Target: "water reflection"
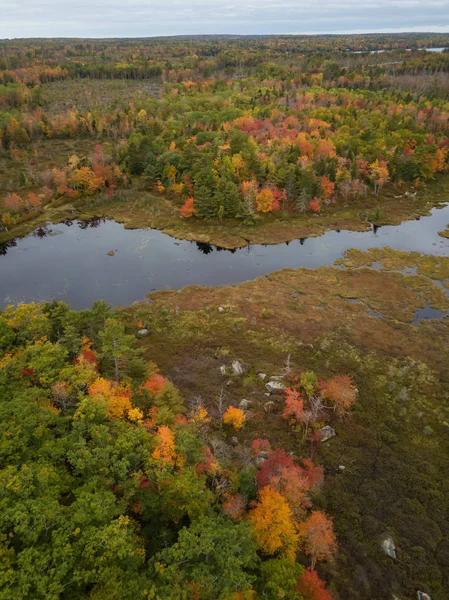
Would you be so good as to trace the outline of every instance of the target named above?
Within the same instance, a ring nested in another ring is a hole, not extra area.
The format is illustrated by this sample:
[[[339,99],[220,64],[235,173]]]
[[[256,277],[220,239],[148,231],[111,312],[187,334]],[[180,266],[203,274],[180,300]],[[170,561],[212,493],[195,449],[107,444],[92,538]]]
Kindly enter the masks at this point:
[[[13,239],[6,242],[4,242],[0,243],[0,255],[6,255],[8,251],[9,248],[14,247],[18,244],[16,239]]]
[[[203,242],[196,242],[196,245],[199,251],[206,255],[211,254],[209,253],[213,252],[214,247],[211,244]]]
[[[41,226],[37,228],[30,234],[35,237],[42,238],[46,237],[52,230],[47,226]]]
[[[85,230],[83,229],[92,228],[98,228],[99,226],[107,221],[107,219],[103,217],[96,217],[86,220],[81,220],[77,221],[79,228]]]
[[[449,223],[449,207],[433,210],[431,216],[406,222],[398,226],[374,226],[367,232],[330,231],[317,238],[304,238],[276,245],[251,245],[235,250],[227,250],[207,243],[176,240],[156,230],[147,229],[127,230],[121,224],[103,219],[84,221],[70,220],[61,224],[43,226],[24,238],[9,241],[0,245],[0,306],[21,301],[63,299],[77,309],[89,307],[97,299],[104,299],[114,305],[128,305],[137,300],[142,300],[151,290],[174,289],[193,284],[213,286],[237,283],[264,275],[283,268],[305,268],[312,269],[333,264],[349,247],[364,250],[373,247],[390,247],[401,250],[449,256],[449,240],[439,237],[438,233]]]

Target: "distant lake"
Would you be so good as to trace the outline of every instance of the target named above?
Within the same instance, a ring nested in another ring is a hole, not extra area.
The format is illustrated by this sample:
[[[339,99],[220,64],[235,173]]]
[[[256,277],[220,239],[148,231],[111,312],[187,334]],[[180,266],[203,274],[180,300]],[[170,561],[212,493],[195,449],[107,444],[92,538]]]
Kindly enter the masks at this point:
[[[446,47],[440,47],[438,48],[417,48],[415,49],[407,48],[406,51],[410,52],[414,50],[419,50],[431,52],[442,53],[445,49],[446,51]],[[398,50],[400,49],[393,49],[389,50],[383,49],[379,49],[381,50],[359,51],[347,51],[353,54],[359,54],[366,53],[375,54],[382,53],[390,51]]]

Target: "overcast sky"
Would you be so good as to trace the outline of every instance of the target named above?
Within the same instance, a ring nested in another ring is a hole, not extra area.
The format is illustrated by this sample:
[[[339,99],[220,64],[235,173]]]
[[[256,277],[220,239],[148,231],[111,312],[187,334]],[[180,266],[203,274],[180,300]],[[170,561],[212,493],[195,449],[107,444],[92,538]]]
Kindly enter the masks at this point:
[[[103,0],[0,0],[0,38],[27,37],[127,37],[211,33],[261,34],[276,33],[324,33],[398,31],[432,31],[449,32],[449,0],[228,0]]]

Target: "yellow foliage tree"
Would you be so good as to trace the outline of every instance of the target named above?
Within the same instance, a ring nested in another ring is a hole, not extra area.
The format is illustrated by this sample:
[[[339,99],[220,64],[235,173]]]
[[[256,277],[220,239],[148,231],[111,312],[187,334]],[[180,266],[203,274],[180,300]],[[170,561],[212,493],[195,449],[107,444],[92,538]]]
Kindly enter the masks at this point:
[[[228,425],[231,425],[234,429],[238,430],[242,429],[245,420],[245,416],[243,410],[235,407],[230,406],[224,414],[223,418],[223,422]]]
[[[273,209],[273,195],[272,191],[268,188],[263,188],[256,196],[256,203],[258,211],[264,213],[271,212]]]
[[[255,508],[251,512],[249,518],[252,525],[257,540],[260,545],[262,552],[266,554],[273,554],[277,553],[290,558],[294,558],[299,538],[292,512],[285,498],[278,492],[274,490],[269,486],[265,486],[260,492],[259,501]]]

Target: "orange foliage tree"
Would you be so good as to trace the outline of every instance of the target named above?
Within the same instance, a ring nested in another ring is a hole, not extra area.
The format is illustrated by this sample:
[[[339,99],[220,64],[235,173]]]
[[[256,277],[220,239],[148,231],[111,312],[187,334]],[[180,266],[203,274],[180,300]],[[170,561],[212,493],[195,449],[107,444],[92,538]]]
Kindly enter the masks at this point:
[[[343,415],[352,407],[356,400],[357,396],[357,390],[349,375],[336,375],[333,379],[320,383],[320,391],[324,398],[331,400],[334,404],[336,412],[341,416]]]
[[[186,217],[184,218],[189,218],[195,215],[195,212],[194,201],[193,197],[188,197],[185,202],[181,208],[180,211],[181,216]]]
[[[287,388],[285,391],[286,396],[285,403],[285,407],[283,412],[283,416],[285,419],[289,419],[293,418],[298,423],[303,420],[304,408],[304,404],[301,398],[299,393],[293,389]]]
[[[336,551],[337,547],[337,543],[332,522],[325,514],[319,511],[312,511],[309,517],[299,525],[299,533],[306,552],[311,558],[311,568],[314,569],[317,560],[327,560],[331,558]]]
[[[157,445],[153,452],[153,458],[162,462],[174,464],[176,459],[175,440],[173,432],[166,426],[162,426],[157,429]]]
[[[327,199],[331,198],[334,194],[335,188],[335,184],[331,181],[325,176],[322,176],[321,180],[322,194],[323,199]]]
[[[295,466],[294,468],[288,467],[282,470],[280,474],[271,478],[269,487],[279,492],[285,499],[288,503],[296,519],[300,519],[305,516],[305,512],[311,505],[308,493],[310,486],[308,479],[302,473],[300,469]]]
[[[162,389],[167,380],[161,375],[158,374],[148,379],[147,379],[144,385],[145,389],[153,396],[157,395]]]
[[[129,390],[121,384],[99,377],[94,382],[89,388],[89,395],[93,398],[103,400],[106,405],[107,416],[111,419],[124,419],[127,415],[129,411],[133,409],[133,406],[130,399],[131,394]]]

